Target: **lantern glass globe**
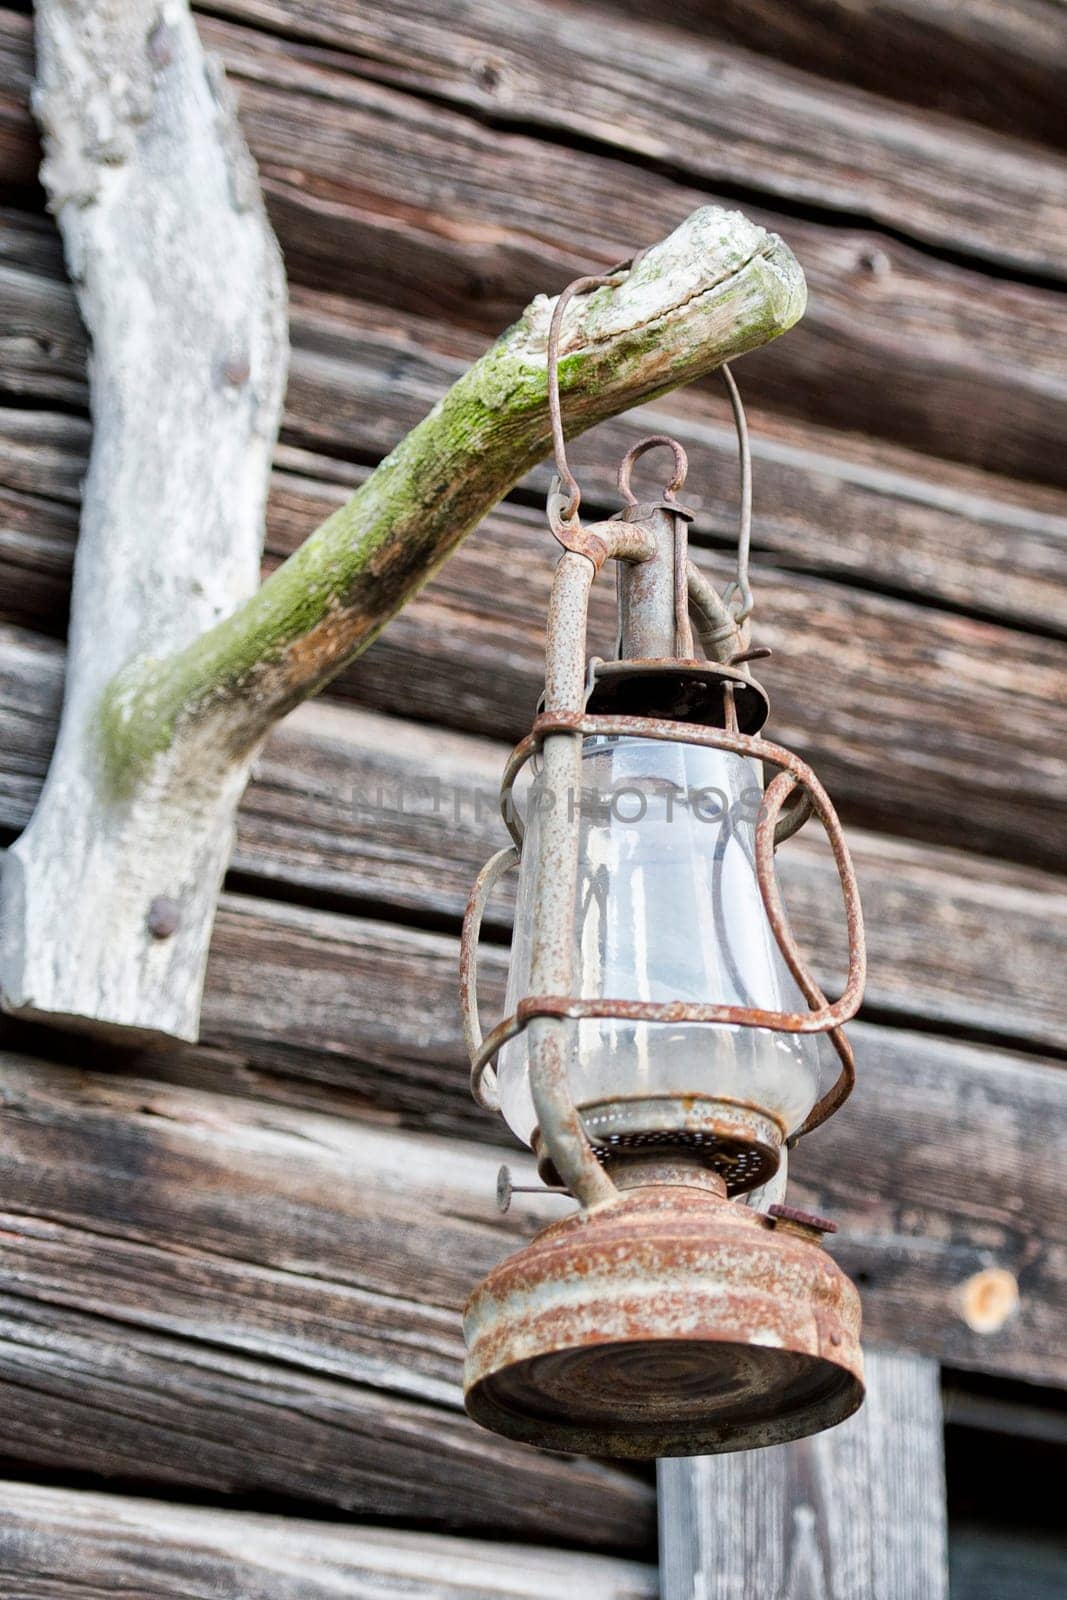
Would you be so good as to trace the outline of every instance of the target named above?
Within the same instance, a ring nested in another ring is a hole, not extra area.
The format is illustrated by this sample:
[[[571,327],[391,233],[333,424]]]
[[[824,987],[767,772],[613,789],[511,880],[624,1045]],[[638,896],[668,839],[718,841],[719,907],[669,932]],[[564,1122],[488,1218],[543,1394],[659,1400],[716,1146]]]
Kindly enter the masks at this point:
[[[507,1015],[530,990],[538,884],[542,871],[540,821],[550,807],[580,805],[572,996],[583,999],[713,1003],[778,1012],[806,1012],[809,1008],[776,945],[755,872],[755,825],[763,790],[761,764],[750,757],[695,745],[635,737],[596,737],[584,740],[580,796],[551,794],[538,774],[529,789],[507,1000]],[[721,1024],[646,1022],[593,1018],[566,1022],[570,1090],[579,1109],[615,1102],[699,1096],[756,1107],[780,1125],[783,1139],[798,1128],[836,1072],[836,1056],[827,1036]],[[498,1072],[501,1109],[514,1134],[530,1145],[537,1123],[529,1086],[527,1038],[521,1032],[502,1049]]]

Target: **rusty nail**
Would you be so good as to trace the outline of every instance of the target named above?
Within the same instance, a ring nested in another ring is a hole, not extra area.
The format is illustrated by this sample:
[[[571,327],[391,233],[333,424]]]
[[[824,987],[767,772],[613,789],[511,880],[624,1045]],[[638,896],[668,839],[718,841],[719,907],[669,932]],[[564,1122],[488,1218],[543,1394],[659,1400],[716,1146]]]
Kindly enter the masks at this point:
[[[151,936],[159,941],[168,938],[177,930],[180,920],[180,908],[177,901],[167,896],[156,896],[150,904],[147,919],[147,925]]]
[[[559,1194],[568,1194],[569,1190],[562,1186],[552,1186],[540,1184],[527,1186],[513,1184],[510,1171],[507,1165],[502,1165],[497,1173],[496,1198],[498,1210],[502,1213],[506,1213],[510,1207],[512,1196],[517,1193],[542,1194],[546,1193]]]
[[[775,1204],[770,1206],[767,1214],[777,1222],[791,1223],[798,1227],[819,1235],[837,1232],[837,1225],[831,1220],[791,1207],[779,1204]]]

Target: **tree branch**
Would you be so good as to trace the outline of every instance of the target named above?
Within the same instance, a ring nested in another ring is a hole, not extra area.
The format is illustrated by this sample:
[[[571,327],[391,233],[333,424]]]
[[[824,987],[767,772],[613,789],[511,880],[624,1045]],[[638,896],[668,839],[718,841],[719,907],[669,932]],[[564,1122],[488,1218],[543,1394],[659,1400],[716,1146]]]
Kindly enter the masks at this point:
[[[376,636],[501,497],[545,454],[549,441],[546,395],[546,339],[553,302],[541,296],[378,467],[368,481],[234,615],[170,659],[132,662],[106,694],[104,733],[109,773],[122,792],[141,779],[150,760],[172,742],[184,724],[206,715],[224,727],[231,750],[247,749],[285,711],[317,691]],[[708,206],[697,211],[613,285],[572,303],[561,340],[560,386],[567,431],[571,435],[674,386],[688,382],[785,331],[803,312],[806,291],[800,267],[784,242],[735,213]]]
[[[8,854],[3,883],[0,973],[6,1010],[120,1037],[195,1038],[215,903],[232,845],[234,817],[258,741],[274,720],[315,691],[366,645],[547,447],[546,342],[552,302],[540,297],[341,508],[257,591],[267,479],[286,366],[283,270],[220,71],[204,58],[184,0],[37,0],[38,116],[46,136],[43,174],[92,342],[93,451],[82,509],[63,720],[49,778],[30,826]],[[572,304],[564,327],[560,373],[565,416],[570,433],[701,374],[786,330],[804,310],[804,277],[787,246],[740,215],[704,207],[608,287]]]

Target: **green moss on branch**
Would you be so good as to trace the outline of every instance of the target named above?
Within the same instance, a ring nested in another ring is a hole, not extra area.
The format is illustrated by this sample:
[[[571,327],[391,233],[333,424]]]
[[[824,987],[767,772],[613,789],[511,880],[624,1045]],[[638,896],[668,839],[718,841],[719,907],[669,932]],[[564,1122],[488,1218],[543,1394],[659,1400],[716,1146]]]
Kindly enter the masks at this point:
[[[475,364],[362,485],[237,612],[177,654],[164,660],[136,659],[112,682],[100,710],[101,747],[112,786],[126,793],[177,737],[210,719],[217,743],[245,750],[278,716],[312,694],[368,644],[497,502],[548,449],[546,341],[551,304],[542,297]],[[787,246],[737,214],[703,207],[613,286],[572,303],[563,330],[560,384],[568,433],[574,432],[692,379],[786,331],[803,313],[804,277]]]

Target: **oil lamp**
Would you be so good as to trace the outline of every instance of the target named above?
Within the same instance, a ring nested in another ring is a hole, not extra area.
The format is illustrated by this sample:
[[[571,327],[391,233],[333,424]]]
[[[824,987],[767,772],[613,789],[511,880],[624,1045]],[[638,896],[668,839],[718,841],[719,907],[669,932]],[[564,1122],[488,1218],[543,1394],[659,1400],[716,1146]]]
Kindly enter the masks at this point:
[[[826,1119],[849,1094],[855,1070],[841,1026],[859,1007],[864,975],[863,936],[855,878],[839,822],[819,779],[798,756],[760,736],[769,704],[749,665],[763,654],[749,645],[750,467],[743,408],[725,367],[741,456],[741,524],[736,578],[721,596],[687,558],[686,458],[678,442],[657,434],[630,449],[618,472],[623,509],[607,521],[582,525],[579,488],[567,464],[558,395],[557,354],[561,318],[568,300],[611,279],[579,279],[558,299],[549,336],[549,400],[558,473],[547,500],[548,522],[563,551],[555,571],[547,628],[546,685],[540,714],[505,766],[501,803],[514,843],[491,859],[475,884],[464,921],[462,991],[474,1095],[534,1151],[543,1183],[571,1193],[579,1208],[492,1270],[471,1296],[465,1312],[465,1400],[470,1415],[491,1430],[550,1449],[631,1457],[720,1452],[786,1441],[843,1421],[863,1400],[858,1293],[820,1244],[831,1224],[782,1205],[787,1148]],[[814,813],[826,831],[841,879],[850,946],[847,987],[832,1005],[812,978],[791,935],[775,878],[774,850]],[[486,899],[502,873],[517,865],[519,880],[505,1019],[483,1039],[476,995],[476,948]],[[618,660],[586,659],[586,622],[591,585],[608,560],[617,564],[619,626]],[[630,485],[635,460],[661,445],[673,451],[673,475],[657,499],[640,501]],[[533,773],[522,812],[512,799],[516,777],[529,762]]]

